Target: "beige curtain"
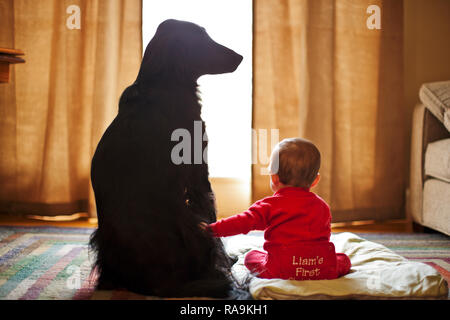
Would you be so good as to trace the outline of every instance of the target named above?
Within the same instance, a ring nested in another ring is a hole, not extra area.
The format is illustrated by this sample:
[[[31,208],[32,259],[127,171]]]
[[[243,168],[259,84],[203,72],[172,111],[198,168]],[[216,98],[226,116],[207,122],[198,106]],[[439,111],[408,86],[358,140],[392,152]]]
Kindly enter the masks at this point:
[[[18,0],[0,0],[0,46],[24,50],[26,63],[14,66],[10,84],[0,84],[0,213],[27,213],[45,215],[55,215],[85,212],[95,215],[95,206],[90,184],[90,161],[96,146],[103,132],[117,113],[118,99],[123,89],[134,81],[139,68],[142,50],[141,37],[141,0],[52,0],[40,1]],[[72,25],[76,23],[73,11],[66,12],[71,4],[80,8],[80,29],[67,28],[67,19]]]
[[[402,72],[403,55],[402,51],[403,5],[402,0],[281,0],[254,0],[254,95],[253,128],[258,129],[276,128],[280,130],[280,139],[296,136],[307,138],[316,143],[322,154],[321,181],[314,190],[331,205],[334,221],[403,218],[405,180],[407,157],[405,153],[404,118]],[[253,168],[253,200],[270,195],[268,177],[260,174],[261,164],[255,164]],[[381,10],[381,29],[367,29],[366,21],[371,14],[366,12],[369,5],[378,5]]]

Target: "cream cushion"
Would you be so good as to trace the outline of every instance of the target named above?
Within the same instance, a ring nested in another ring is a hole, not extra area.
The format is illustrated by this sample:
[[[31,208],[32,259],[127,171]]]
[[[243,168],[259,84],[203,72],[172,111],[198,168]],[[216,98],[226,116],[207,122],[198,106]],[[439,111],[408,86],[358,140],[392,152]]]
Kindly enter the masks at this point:
[[[425,155],[425,174],[444,181],[450,182],[450,138],[436,141],[428,144],[427,149]]]
[[[424,225],[450,235],[450,184],[437,179],[429,179],[424,183],[423,210],[423,221]]]

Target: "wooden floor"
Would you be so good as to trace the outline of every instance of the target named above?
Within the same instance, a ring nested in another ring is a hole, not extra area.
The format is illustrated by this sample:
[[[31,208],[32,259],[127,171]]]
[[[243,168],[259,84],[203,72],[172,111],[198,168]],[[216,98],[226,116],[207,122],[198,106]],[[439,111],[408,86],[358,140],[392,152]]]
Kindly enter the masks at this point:
[[[412,224],[405,220],[394,220],[382,222],[372,221],[345,223],[332,223],[332,232],[345,232],[368,233],[413,233]],[[98,225],[95,219],[90,219],[86,217],[79,217],[71,221],[51,221],[39,220],[35,218],[32,219],[28,217],[24,216],[19,217],[10,215],[0,215],[0,225],[19,226],[48,226],[71,227],[94,228]]]
[[[97,224],[95,220],[86,217],[82,217],[69,221],[48,221],[35,218],[30,218],[26,216],[0,215],[0,226],[6,226],[4,225],[13,226],[54,226],[63,227],[86,228],[96,228]]]
[[[413,228],[412,223],[406,220],[393,220],[391,221],[378,222],[376,221],[370,221],[346,223],[332,223],[332,232],[343,232],[366,233],[413,233]]]

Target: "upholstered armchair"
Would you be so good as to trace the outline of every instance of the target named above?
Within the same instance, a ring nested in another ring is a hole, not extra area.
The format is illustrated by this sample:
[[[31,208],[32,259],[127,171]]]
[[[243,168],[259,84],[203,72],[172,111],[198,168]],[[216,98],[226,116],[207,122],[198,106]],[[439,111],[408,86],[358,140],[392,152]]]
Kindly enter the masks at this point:
[[[412,132],[410,179],[410,185],[408,197],[408,216],[415,225],[428,227],[450,235],[450,106],[450,81],[423,84],[419,93],[421,103],[415,106],[413,115]]]

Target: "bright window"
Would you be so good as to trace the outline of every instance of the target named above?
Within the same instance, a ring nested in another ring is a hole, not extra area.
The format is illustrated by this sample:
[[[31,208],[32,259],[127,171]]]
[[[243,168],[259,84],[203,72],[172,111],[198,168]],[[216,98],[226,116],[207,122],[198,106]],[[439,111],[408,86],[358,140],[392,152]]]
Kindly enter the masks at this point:
[[[219,75],[209,75],[203,76],[198,80],[202,98],[202,117],[205,122],[209,141],[208,146],[208,163],[211,177],[223,177],[249,180],[251,175],[251,122],[252,90],[252,0],[243,0],[144,0],[143,5],[143,36],[144,50],[156,31],[158,25],[163,21],[170,18],[192,22],[204,27],[212,39],[244,56],[241,64],[234,73]]]

